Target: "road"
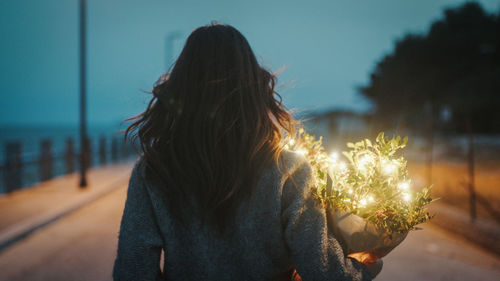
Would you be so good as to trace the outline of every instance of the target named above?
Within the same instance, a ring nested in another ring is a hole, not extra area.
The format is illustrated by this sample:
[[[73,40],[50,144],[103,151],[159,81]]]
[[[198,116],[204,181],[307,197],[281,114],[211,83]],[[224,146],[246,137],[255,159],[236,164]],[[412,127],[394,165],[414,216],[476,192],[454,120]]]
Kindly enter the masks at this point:
[[[82,280],[112,280],[111,271],[116,251],[118,231],[126,193],[126,186],[111,192],[91,203],[36,232],[0,253],[0,280],[12,281],[23,280],[35,281],[40,280],[55,281]],[[425,225],[423,230],[410,233],[404,242],[384,259],[384,269],[376,280],[406,280],[444,280],[448,281],[459,280],[486,280],[491,281],[500,280],[500,258],[489,253],[457,237],[430,225]]]

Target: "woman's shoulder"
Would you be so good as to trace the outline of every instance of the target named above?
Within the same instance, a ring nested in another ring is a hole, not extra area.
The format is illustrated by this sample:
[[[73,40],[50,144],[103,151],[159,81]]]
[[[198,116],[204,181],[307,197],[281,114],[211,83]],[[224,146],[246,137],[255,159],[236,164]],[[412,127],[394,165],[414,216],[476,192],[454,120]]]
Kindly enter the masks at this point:
[[[271,186],[276,189],[277,194],[281,194],[283,188],[286,183],[298,179],[302,181],[302,179],[307,180],[312,170],[306,158],[302,154],[287,150],[280,151],[280,153],[276,162],[274,162],[272,166],[267,167],[262,173],[257,183],[257,190],[266,194],[269,192],[269,187]]]
[[[296,173],[298,169],[310,171],[312,169],[310,165],[305,156],[299,153],[293,151],[287,150],[283,150],[279,157],[279,170],[283,172],[284,176],[288,176]]]
[[[131,171],[131,179],[144,179],[145,175],[145,167],[144,160],[142,156],[139,156],[135,161],[133,164],[133,167]]]
[[[158,183],[156,178],[152,176],[146,163],[146,161],[142,155],[135,160],[130,176],[129,188],[139,188],[151,191],[151,187]]]

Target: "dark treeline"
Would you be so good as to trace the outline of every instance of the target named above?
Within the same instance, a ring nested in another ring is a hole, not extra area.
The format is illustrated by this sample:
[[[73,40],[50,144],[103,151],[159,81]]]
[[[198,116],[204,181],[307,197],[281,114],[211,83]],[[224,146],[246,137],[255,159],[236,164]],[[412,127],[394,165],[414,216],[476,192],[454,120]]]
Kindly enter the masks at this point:
[[[500,13],[488,15],[478,3],[467,3],[456,8],[446,9],[443,18],[433,23],[426,34],[408,34],[396,42],[394,51],[380,60],[371,76],[369,85],[359,88],[361,94],[373,102],[375,109],[373,116],[379,126],[389,129],[424,131],[431,127],[445,133],[455,133],[496,134],[500,133]]]

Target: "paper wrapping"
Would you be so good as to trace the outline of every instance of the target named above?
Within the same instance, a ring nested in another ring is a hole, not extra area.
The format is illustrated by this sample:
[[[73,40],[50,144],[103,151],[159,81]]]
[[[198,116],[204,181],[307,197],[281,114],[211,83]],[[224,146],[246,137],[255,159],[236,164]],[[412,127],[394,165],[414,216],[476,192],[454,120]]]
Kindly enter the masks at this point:
[[[403,241],[406,237],[408,233],[393,233],[391,235],[384,229],[356,215],[351,214],[341,210],[337,210],[327,209],[328,228],[333,232],[343,249],[345,255],[362,252],[367,252],[380,258],[385,256]]]

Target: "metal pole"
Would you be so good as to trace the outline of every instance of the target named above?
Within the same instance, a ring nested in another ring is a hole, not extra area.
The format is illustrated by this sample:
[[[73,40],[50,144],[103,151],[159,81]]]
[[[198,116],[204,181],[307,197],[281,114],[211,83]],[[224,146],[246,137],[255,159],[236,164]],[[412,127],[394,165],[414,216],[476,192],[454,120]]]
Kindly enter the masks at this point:
[[[85,48],[86,42],[86,4],[85,0],[80,0],[80,183],[79,185],[81,189],[87,186],[86,174],[87,166],[88,148],[87,144],[86,111],[86,55],[85,57],[86,52]]]
[[[6,187],[6,192],[10,192],[14,190],[22,187],[22,178],[23,170],[22,157],[21,142],[16,140],[11,142],[10,141],[5,143],[5,174],[4,178]]]
[[[433,163],[433,158],[434,136],[434,132],[435,128],[434,119],[434,106],[433,101],[429,101],[426,105],[426,107],[428,115],[428,121],[427,119],[428,124],[427,131],[428,145],[427,150],[428,148],[427,155],[427,184],[428,186],[432,185]]]
[[[469,197],[470,219],[473,223],[477,216],[476,211],[476,201],[475,180],[474,157],[473,137],[472,124],[471,118],[469,115],[466,119],[467,138],[468,146],[467,161],[468,159],[468,177],[469,177],[468,181]]]

